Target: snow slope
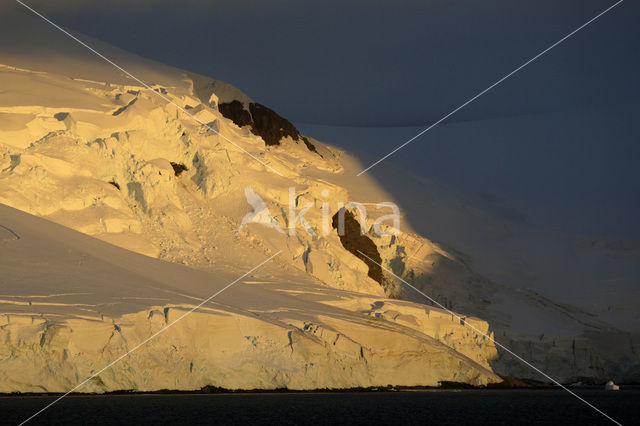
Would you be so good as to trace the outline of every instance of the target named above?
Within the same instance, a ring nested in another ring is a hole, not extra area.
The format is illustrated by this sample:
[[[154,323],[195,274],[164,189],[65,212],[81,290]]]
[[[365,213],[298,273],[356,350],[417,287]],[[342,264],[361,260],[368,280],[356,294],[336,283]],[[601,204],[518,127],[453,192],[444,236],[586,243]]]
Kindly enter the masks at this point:
[[[437,385],[442,379],[480,384],[499,380],[487,363],[498,354],[490,341],[470,333],[448,313],[411,303],[331,289],[300,273],[282,274],[278,260],[248,277],[179,322],[83,387],[81,391],[195,389],[209,385],[233,389],[276,388],[303,389],[398,385]],[[236,278],[230,274],[199,271],[130,252],[5,206],[0,206],[0,220],[4,234],[0,243],[2,279],[0,342],[0,392],[64,392],[127,351]],[[481,320],[467,319],[486,331],[489,325]]]
[[[425,301],[388,275],[374,280],[367,263],[350,252],[327,222],[346,203],[357,200],[368,207],[367,236],[384,265],[490,333],[559,380],[638,380],[637,334],[622,330],[589,311],[515,286],[513,282],[475,264],[483,245],[468,250],[442,238],[436,243],[408,218],[423,199],[385,190],[374,177],[352,178],[362,165],[346,153],[311,138],[305,142],[288,136],[270,146],[247,125],[237,125],[220,112],[220,104],[237,101],[247,108],[252,99],[227,84],[133,57],[97,42],[102,51],[151,85],[151,91],[82,51],[24,15],[21,22],[44,55],[17,54],[5,45],[0,53],[0,204],[0,239],[5,349],[0,360],[4,391],[62,391],[114,359],[214,291],[280,250],[277,260],[260,270],[250,285],[242,284],[184,320],[93,383],[93,390],[177,388],[194,389],[207,385],[235,388],[304,388],[434,384],[445,379],[479,384],[498,380],[496,373],[541,379],[441,310],[424,305]],[[473,213],[427,182],[394,175],[406,192],[431,196],[430,202],[441,206],[432,223],[436,228],[453,229],[464,223],[494,232],[495,218]],[[390,212],[376,206],[376,202],[405,201],[398,235],[378,237],[371,229],[375,219]],[[258,194],[283,232],[260,223],[241,224],[251,209],[245,194]],[[299,210],[310,204],[306,219],[291,226],[289,209]],[[487,238],[462,228],[459,235],[477,242]],[[254,113],[252,127],[261,121]]]

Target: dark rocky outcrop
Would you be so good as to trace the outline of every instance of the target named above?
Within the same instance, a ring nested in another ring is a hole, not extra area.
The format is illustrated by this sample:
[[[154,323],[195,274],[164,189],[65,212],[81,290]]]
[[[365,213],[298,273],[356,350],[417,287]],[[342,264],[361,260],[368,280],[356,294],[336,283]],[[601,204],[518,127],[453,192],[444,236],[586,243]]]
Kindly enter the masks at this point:
[[[239,100],[235,100],[229,103],[220,103],[218,108],[220,112],[224,117],[229,119],[233,121],[238,127],[241,127],[252,124],[252,119],[250,113],[246,110],[245,110],[243,105]]]
[[[176,176],[180,176],[184,171],[188,170],[188,169],[185,165],[180,163],[170,162],[171,165],[174,171],[174,175]]]
[[[382,260],[376,245],[369,237],[361,234],[361,225],[351,212],[343,208],[332,217],[332,227],[338,231],[340,240],[344,248],[364,262],[369,267],[368,276],[386,288],[386,284],[383,279],[382,269],[380,265]],[[339,229],[341,215],[344,215],[344,231],[341,233]]]
[[[309,141],[307,137],[302,137],[302,139],[305,144],[310,151],[316,153],[321,156],[322,156],[317,150],[315,146]]]
[[[253,122],[251,132],[263,138],[267,146],[279,145],[281,139],[288,136],[295,140],[300,140],[301,136],[297,129],[290,122],[279,115],[274,111],[260,104],[250,102],[249,107]]]
[[[271,109],[261,104],[252,102],[248,104],[249,111],[246,110],[244,104],[237,100],[226,103],[220,103],[217,107],[223,116],[231,120],[239,127],[250,126],[253,134],[262,137],[266,146],[278,146],[283,138],[290,137],[296,141],[303,141],[305,145],[310,151],[320,155],[315,146],[307,138],[302,136],[294,125]]]

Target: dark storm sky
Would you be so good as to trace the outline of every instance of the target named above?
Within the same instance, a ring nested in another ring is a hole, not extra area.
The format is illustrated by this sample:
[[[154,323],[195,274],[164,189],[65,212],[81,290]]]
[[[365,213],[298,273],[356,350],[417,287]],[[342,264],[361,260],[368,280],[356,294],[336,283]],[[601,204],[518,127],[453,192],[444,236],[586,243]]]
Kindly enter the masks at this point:
[[[220,0],[214,1],[178,0],[24,0],[60,24],[145,57],[227,81],[294,122],[348,126],[416,126],[415,133],[430,124],[616,2],[609,0],[324,0]],[[640,237],[640,130],[640,2],[625,0],[622,4],[389,159],[394,164],[430,178],[468,190],[514,201],[516,208],[535,225],[561,231],[609,235],[617,238]],[[401,134],[378,132],[365,138],[345,131],[310,134],[358,153],[367,164],[390,151],[412,135],[410,130]],[[503,117],[516,118],[507,122],[493,120]],[[0,13],[12,0],[3,0]]]
[[[432,122],[609,6],[613,1],[593,0],[453,0],[323,0],[220,0],[216,1],[172,0],[58,1],[30,0],[26,1],[63,25],[146,57],[231,82],[257,100],[272,107],[293,121],[321,124],[393,126],[418,125]],[[628,0],[621,6],[496,90],[451,120],[484,118],[640,100],[640,73],[638,7]]]

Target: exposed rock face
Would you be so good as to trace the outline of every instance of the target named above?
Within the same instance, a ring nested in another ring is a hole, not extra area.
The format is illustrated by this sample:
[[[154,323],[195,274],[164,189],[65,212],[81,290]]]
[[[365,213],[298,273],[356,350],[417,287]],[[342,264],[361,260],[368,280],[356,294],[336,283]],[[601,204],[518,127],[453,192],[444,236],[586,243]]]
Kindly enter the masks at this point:
[[[251,103],[249,106],[251,115],[253,120],[252,127],[252,133],[256,134],[264,139],[267,146],[278,145],[283,138],[290,137],[295,140],[299,140],[301,136],[297,129],[290,122],[279,115],[272,110],[258,103]]]
[[[319,154],[317,155],[321,155],[317,150],[315,146],[308,140],[308,138],[303,136],[302,139],[302,140],[307,147],[310,151]]]
[[[279,145],[282,139],[289,137],[296,141],[303,141],[307,148],[313,152],[318,153],[315,146],[305,137],[301,135],[294,125],[271,109],[258,103],[250,102],[248,112],[241,101],[236,100],[226,103],[220,103],[218,106],[219,111],[224,117],[232,120],[238,127],[249,126],[252,133],[263,138],[266,146],[274,146]]]
[[[252,118],[249,111],[245,110],[243,105],[239,100],[234,100],[229,103],[222,103],[217,106],[221,114],[226,118],[230,119],[239,127],[241,127],[252,124]]]
[[[185,165],[180,163],[170,162],[171,165],[174,171],[175,176],[179,176],[183,173],[182,172],[189,170],[188,169]]]
[[[364,262],[369,267],[368,276],[385,287],[383,279],[382,269],[380,265],[382,261],[380,254],[375,243],[367,236],[362,234],[362,229],[360,223],[355,218],[353,214],[344,208],[342,208],[332,217],[332,227],[337,230],[341,242],[344,248]],[[345,223],[340,224],[342,216]]]

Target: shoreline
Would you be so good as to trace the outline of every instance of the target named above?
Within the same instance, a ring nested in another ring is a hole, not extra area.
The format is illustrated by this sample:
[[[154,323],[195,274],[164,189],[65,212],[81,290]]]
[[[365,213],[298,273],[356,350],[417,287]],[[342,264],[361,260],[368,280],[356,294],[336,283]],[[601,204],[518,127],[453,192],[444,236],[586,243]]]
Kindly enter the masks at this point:
[[[305,390],[300,390],[284,388],[272,389],[227,389],[207,386],[197,390],[185,391],[165,389],[154,391],[146,391],[124,390],[100,393],[80,392],[72,393],[66,396],[112,396],[177,395],[248,394],[320,394],[343,393],[383,393],[429,391],[458,391],[463,390],[467,391],[498,390],[563,390],[557,386],[541,382],[528,383],[517,380],[511,379],[504,382],[487,386],[474,386],[463,383],[449,382],[441,382],[441,386],[394,386],[359,388],[339,388],[331,389],[325,388]],[[23,397],[60,397],[65,393],[31,392],[23,393],[0,393],[0,398]],[[583,390],[604,390],[604,384],[574,384],[564,385],[572,389]],[[628,384],[620,384],[621,388],[636,390],[640,389],[640,384],[632,383]]]

